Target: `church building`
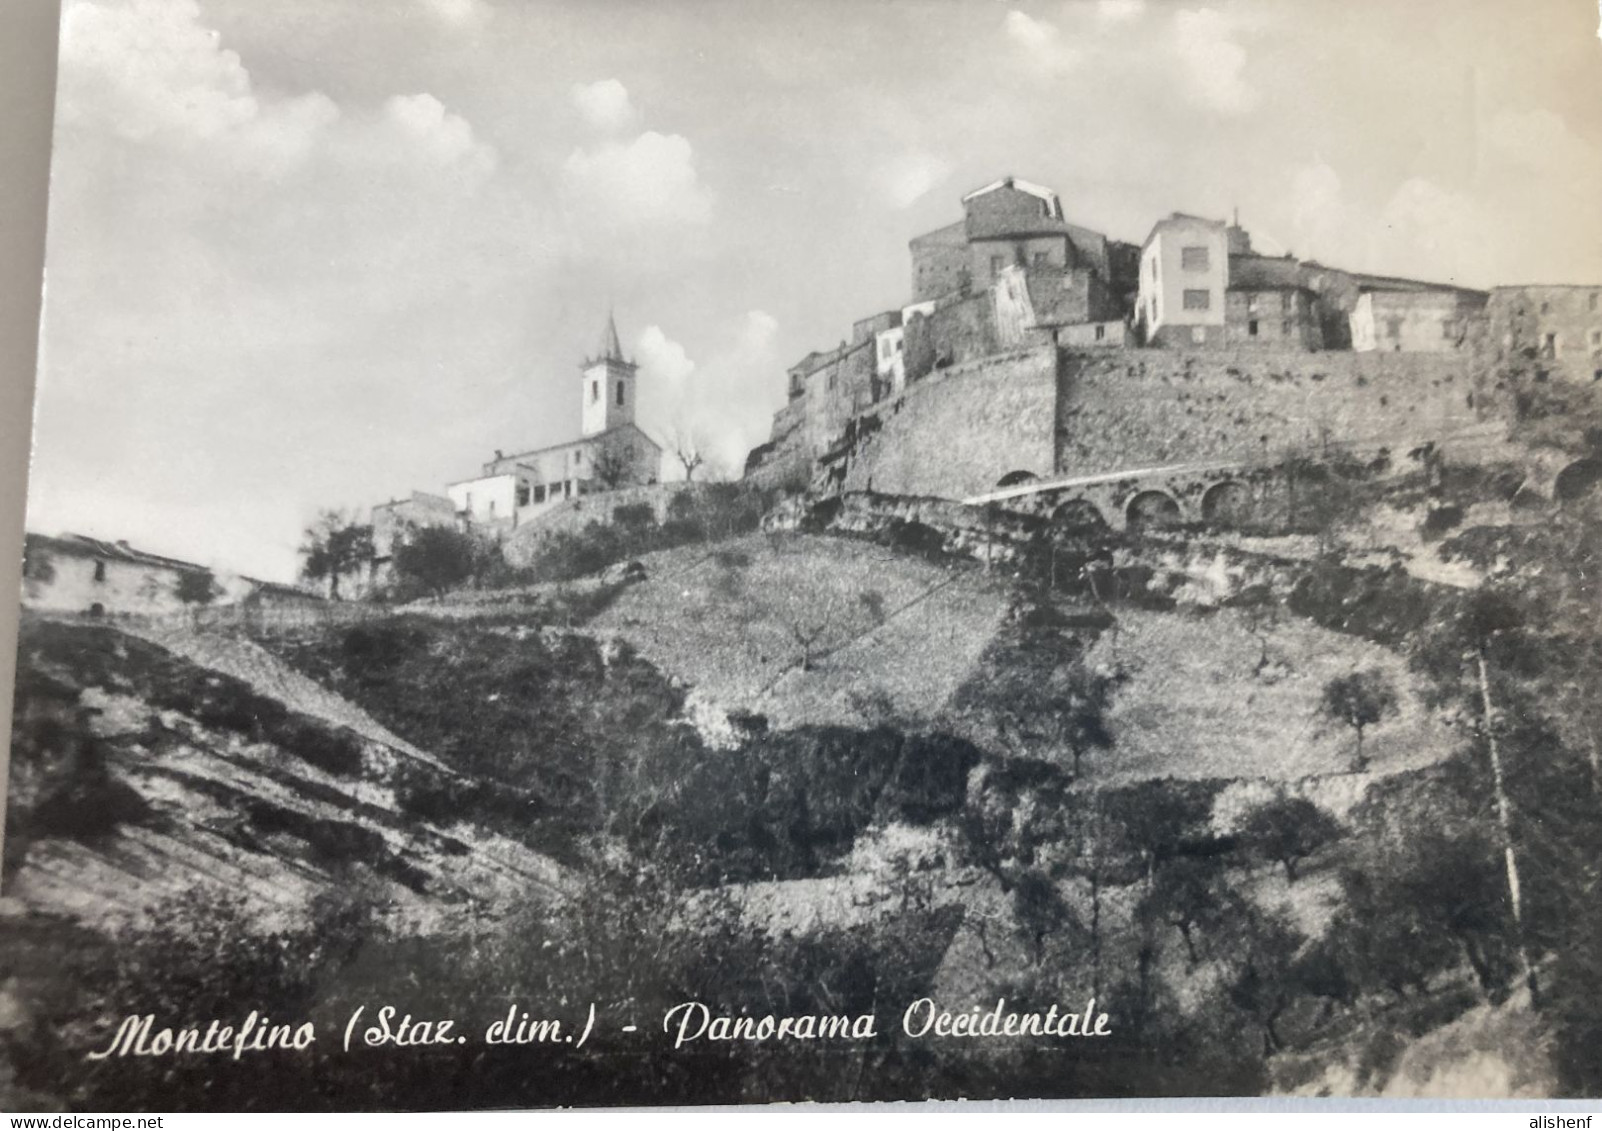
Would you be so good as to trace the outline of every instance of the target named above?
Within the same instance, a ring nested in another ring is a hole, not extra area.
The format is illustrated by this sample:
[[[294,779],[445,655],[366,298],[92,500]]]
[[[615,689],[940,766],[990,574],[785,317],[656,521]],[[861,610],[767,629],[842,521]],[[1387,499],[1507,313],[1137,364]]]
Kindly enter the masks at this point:
[[[470,524],[513,527],[567,500],[624,487],[657,483],[660,476],[662,448],[636,424],[638,366],[624,355],[613,318],[609,316],[595,355],[585,360],[582,369],[580,437],[567,442],[509,454],[497,451],[479,476],[447,485],[447,492],[459,517]]]

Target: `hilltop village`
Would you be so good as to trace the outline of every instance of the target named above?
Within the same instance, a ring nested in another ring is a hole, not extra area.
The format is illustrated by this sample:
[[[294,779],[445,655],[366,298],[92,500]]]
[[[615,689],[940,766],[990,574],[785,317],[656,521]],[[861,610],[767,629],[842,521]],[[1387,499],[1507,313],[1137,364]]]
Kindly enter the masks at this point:
[[[1177,213],[1159,220],[1139,247],[1067,221],[1056,192],[1009,176],[965,195],[962,219],[910,241],[910,304],[860,319],[837,349],[810,353],[788,370],[788,403],[775,417],[770,441],[750,453],[745,474],[754,480],[830,492],[863,491],[975,501],[1013,500],[1050,490],[1053,502],[1090,502],[1104,520],[1205,518],[1225,503],[1251,505],[1233,474],[1317,450],[1399,456],[1427,445],[1432,454],[1497,450],[1505,430],[1485,397],[1492,370],[1528,363],[1538,381],[1602,382],[1602,286],[1506,286],[1483,292],[1448,284],[1352,272],[1309,260],[1259,254],[1242,224]],[[1213,472],[1181,486],[1175,470]],[[1570,474],[1571,484],[1595,474],[1589,465]]]
[[[1509,373],[1572,390],[1602,385],[1602,285],[1503,285],[1484,292],[1446,283],[1359,273],[1292,256],[1260,254],[1243,224],[1176,212],[1156,222],[1142,244],[1123,242],[1068,220],[1057,192],[1009,175],[963,196],[961,219],[910,240],[909,303],[860,318],[836,348],[810,352],[787,370],[787,403],[774,416],[770,438],[747,455],[743,479],[754,488],[815,499],[848,493],[983,503],[1121,528],[1132,523],[1223,522],[1243,526],[1283,520],[1281,472],[1298,460],[1333,455],[1402,470],[1444,460],[1527,465],[1526,491],[1548,498],[1588,492],[1602,477],[1602,464],[1585,445],[1509,445]],[[541,539],[613,522],[620,508],[662,521],[685,484],[663,482],[664,447],[636,419],[639,374],[609,314],[593,354],[582,361],[579,433],[567,442],[511,453],[495,450],[471,476],[371,507],[370,550],[344,573],[314,579],[322,596],[354,597],[383,592],[394,582],[395,550],[428,527],[468,532],[516,567],[529,567]],[[97,555],[91,539],[45,542],[31,535],[25,604],[42,608],[166,614],[186,607],[178,587],[200,567],[123,548]],[[254,583],[242,592],[254,604],[300,603],[318,594]],[[45,557],[88,562],[83,570],[50,571]],[[131,568],[137,583],[113,587],[98,579]]]

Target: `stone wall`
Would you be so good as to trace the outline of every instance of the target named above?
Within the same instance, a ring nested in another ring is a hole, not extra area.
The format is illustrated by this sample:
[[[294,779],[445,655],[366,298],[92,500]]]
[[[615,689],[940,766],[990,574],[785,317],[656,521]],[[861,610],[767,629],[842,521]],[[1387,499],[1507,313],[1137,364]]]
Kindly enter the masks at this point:
[[[526,523],[505,534],[501,542],[503,553],[507,561],[514,566],[526,566],[530,563],[542,540],[559,533],[577,533],[590,526],[610,524],[614,519],[616,509],[623,506],[649,505],[658,524],[666,518],[671,501],[676,494],[701,486],[678,482],[631,487],[598,493],[568,500],[544,511]]]
[[[903,395],[859,415],[853,423],[853,441],[842,485],[847,490],[960,499],[992,489],[1003,476],[1018,470],[1045,477],[1053,471],[1055,406],[1057,397],[1056,350],[1049,346],[993,356],[937,372],[910,386]]]
[[[1000,347],[996,322],[995,299],[987,288],[976,295],[943,305],[927,315],[915,315],[905,326],[905,350],[907,381],[915,382],[930,372],[996,353]]]
[[[1057,471],[1069,474],[1215,460],[1281,459],[1290,449],[1309,453],[1331,446],[1403,449],[1472,430],[1481,422],[1469,359],[1463,355],[1277,351],[1259,347],[1239,350],[1191,350],[1065,351],[1058,414]]]

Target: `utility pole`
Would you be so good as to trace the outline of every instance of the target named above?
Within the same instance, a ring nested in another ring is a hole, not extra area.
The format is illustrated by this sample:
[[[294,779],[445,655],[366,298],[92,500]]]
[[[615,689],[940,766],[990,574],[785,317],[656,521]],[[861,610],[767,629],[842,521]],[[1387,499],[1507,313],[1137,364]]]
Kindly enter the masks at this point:
[[[1475,651],[1485,731],[1491,765],[1501,838],[1503,842],[1508,889],[1515,930],[1519,963],[1529,990],[1532,1008],[1538,1004],[1538,989],[1536,975],[1529,958],[1522,906],[1520,879],[1512,832],[1511,812],[1504,785],[1504,777],[1496,731],[1486,658],[1486,641],[1481,641]]]

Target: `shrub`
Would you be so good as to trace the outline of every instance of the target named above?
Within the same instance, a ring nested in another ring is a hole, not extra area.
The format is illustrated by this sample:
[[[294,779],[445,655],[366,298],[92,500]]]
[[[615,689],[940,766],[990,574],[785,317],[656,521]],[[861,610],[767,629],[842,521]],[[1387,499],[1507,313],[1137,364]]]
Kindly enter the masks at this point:
[[[1461,524],[1464,517],[1464,511],[1460,506],[1449,504],[1432,509],[1426,517],[1421,527],[1421,534],[1427,540],[1440,537]]]

